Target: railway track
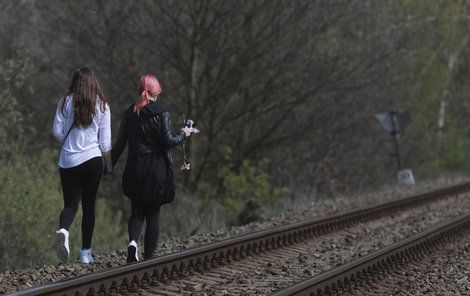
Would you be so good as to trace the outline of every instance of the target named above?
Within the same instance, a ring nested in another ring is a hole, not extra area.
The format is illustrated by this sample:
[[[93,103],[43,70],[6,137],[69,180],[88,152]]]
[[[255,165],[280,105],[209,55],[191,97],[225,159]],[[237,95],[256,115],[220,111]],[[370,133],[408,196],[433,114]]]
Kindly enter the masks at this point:
[[[428,230],[389,246],[367,256],[346,264],[317,276],[311,278],[272,294],[272,296],[303,295],[319,296],[320,295],[340,295],[346,292],[352,292],[369,282],[383,279],[385,275],[409,263],[420,259],[428,255],[441,246],[450,243],[455,236],[469,231],[470,221],[470,215],[466,215],[449,222],[443,223]]]
[[[51,284],[17,292],[9,295],[65,295],[130,294],[148,290],[150,294],[158,294],[158,286],[171,280],[180,279],[195,272],[208,275],[200,280],[210,285],[210,270],[219,266],[238,262],[250,256],[250,260],[244,260],[242,264],[249,265],[255,259],[257,254],[274,254],[280,249],[295,248],[295,244],[304,242],[327,233],[331,233],[363,222],[370,221],[391,213],[414,207],[465,192],[470,191],[470,183],[463,184],[370,207],[341,214],[334,215],[250,234],[171,254],[145,261],[126,265],[116,268],[56,282]],[[179,295],[181,291],[175,291],[173,295]],[[191,294],[191,288],[184,293]],[[172,296],[171,291],[164,293]]]

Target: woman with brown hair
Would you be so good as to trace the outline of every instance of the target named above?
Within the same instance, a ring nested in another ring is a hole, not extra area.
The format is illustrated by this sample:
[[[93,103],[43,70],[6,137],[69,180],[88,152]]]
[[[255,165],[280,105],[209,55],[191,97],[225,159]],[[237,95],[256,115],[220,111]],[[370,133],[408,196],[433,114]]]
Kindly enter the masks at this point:
[[[64,202],[64,207],[60,214],[57,235],[56,251],[60,260],[66,261],[70,256],[69,239],[69,228],[72,223],[81,199],[83,212],[82,223],[82,247],[80,251],[80,262],[87,264],[94,262],[91,251],[91,244],[95,220],[95,202],[97,192],[103,172],[103,167],[105,163],[107,173],[112,174],[111,152],[110,107],[100,88],[98,81],[92,71],[88,68],[81,68],[74,73],[68,92],[60,101],[57,108],[53,125],[52,132],[55,138],[63,144],[58,162]]]

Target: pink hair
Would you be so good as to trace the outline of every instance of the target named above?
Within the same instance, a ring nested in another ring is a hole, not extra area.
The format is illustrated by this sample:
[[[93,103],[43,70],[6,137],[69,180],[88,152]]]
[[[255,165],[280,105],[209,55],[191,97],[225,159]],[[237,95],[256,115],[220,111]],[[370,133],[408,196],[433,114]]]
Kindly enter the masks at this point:
[[[134,110],[137,114],[150,102],[150,98],[158,96],[161,92],[161,87],[159,82],[155,76],[150,74],[146,74],[140,78],[140,84],[139,88],[140,98],[137,104],[135,105]]]

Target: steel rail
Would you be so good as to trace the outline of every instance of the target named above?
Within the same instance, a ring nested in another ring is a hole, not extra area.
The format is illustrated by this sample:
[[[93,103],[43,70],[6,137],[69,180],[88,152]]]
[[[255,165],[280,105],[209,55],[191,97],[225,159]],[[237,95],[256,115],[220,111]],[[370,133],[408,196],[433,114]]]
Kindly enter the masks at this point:
[[[368,221],[382,216],[389,212],[430,202],[452,195],[470,191],[470,182],[389,202],[356,210],[274,228],[253,233],[197,247],[139,262],[124,265],[116,268],[103,270],[73,278],[65,279],[45,285],[15,292],[8,295],[90,295],[113,292],[124,293],[139,287],[145,288],[149,285],[157,285],[161,282],[180,277],[195,270],[201,272],[207,269],[228,263],[232,260],[238,260],[250,255],[275,249],[327,233],[342,229],[358,223]]]
[[[448,242],[451,237],[469,230],[470,222],[470,215],[465,215],[453,220],[439,225],[413,236],[386,247],[376,252],[340,266],[331,270],[305,280],[286,288],[272,294],[272,296],[303,295],[337,295],[346,290],[351,291],[358,285],[363,284],[367,281],[382,277],[387,272],[418,258],[441,245]]]

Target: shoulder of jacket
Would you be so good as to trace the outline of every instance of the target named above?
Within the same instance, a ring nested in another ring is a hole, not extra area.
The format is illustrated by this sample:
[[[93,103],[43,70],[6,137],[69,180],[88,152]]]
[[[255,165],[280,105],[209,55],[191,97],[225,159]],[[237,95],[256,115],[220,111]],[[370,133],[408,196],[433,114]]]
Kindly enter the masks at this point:
[[[125,114],[129,114],[133,112],[134,112],[134,104],[130,104],[132,105],[129,105],[129,107],[125,109],[123,113]]]
[[[153,114],[162,114],[168,112],[168,110],[158,102],[150,102],[145,108]]]

